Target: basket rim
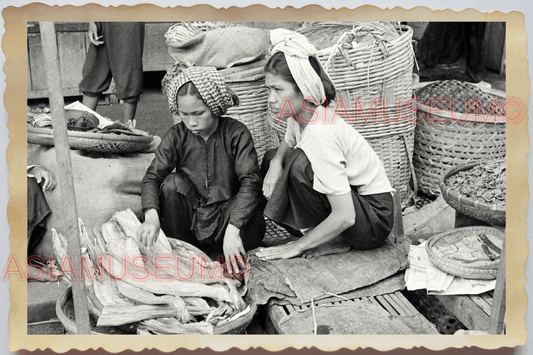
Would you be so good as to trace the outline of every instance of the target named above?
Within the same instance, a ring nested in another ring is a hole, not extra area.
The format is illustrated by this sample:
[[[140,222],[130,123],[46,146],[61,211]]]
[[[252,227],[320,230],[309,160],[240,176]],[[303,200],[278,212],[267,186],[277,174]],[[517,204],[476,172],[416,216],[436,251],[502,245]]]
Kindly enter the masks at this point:
[[[67,131],[69,138],[81,138],[98,140],[115,141],[138,142],[151,142],[154,137],[150,135],[148,136],[138,136],[122,135],[102,133],[92,133],[76,131]],[[31,126],[27,126],[27,134],[35,134],[53,137],[53,129],[49,128],[39,128]]]
[[[481,161],[471,162],[459,165],[448,170],[440,179],[439,184],[441,192],[443,196],[454,200],[464,205],[481,209],[488,211],[499,213],[506,213],[506,208],[496,204],[490,204],[477,200],[472,199],[458,193],[445,184],[445,180],[452,175],[458,172],[470,169],[488,161],[482,159]]]
[[[258,307],[256,303],[252,303],[248,304],[250,307],[250,311],[244,316],[234,320],[230,321],[218,326],[213,326],[213,335],[219,335],[224,334],[229,331],[250,322],[256,312]],[[64,327],[73,332],[75,328],[72,327],[73,320],[67,317],[63,310],[64,305],[73,297],[72,292],[72,288],[70,285],[63,293],[56,302],[55,306],[56,314],[58,318]],[[92,330],[95,328],[91,329],[91,334],[100,335],[107,335],[107,333],[103,333]]]
[[[468,266],[468,264],[463,264],[456,262],[451,262],[447,258],[438,256],[433,252],[432,247],[437,241],[445,237],[456,234],[472,231],[472,232],[489,231],[497,237],[504,241],[506,237],[504,233],[495,227],[489,226],[470,226],[468,227],[464,227],[456,228],[452,230],[436,234],[429,238],[426,244],[426,251],[431,262],[440,269],[451,274],[465,278],[494,279],[496,275],[499,262],[501,259],[489,262],[484,262],[488,268],[484,268]]]
[[[469,113],[465,114],[453,111],[446,110],[435,107],[431,107],[427,105],[423,104],[418,100],[416,100],[416,107],[421,110],[429,114],[441,117],[452,119],[458,123],[465,122],[472,122],[488,124],[507,123],[505,116],[501,115],[493,115],[487,116],[476,114]]]

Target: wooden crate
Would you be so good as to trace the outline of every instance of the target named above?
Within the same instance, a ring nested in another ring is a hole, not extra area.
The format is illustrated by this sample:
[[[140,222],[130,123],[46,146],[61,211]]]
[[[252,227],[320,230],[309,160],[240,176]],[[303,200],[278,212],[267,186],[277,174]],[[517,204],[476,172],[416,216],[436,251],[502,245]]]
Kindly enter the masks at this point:
[[[354,302],[366,299],[375,304],[381,307],[393,316],[410,316],[421,315],[411,303],[398,291],[396,292],[377,296],[358,298],[353,298],[348,300],[339,300],[331,301],[331,299],[321,300],[315,302],[315,306],[328,303],[333,304],[344,304],[348,302]],[[265,330],[267,334],[285,334],[279,326],[279,323],[282,318],[288,316],[292,313],[299,310],[311,309],[311,304],[307,303],[300,306],[286,305],[274,305],[271,301],[266,308],[266,313]],[[433,329],[435,334],[439,334],[433,324],[423,317],[428,329]]]

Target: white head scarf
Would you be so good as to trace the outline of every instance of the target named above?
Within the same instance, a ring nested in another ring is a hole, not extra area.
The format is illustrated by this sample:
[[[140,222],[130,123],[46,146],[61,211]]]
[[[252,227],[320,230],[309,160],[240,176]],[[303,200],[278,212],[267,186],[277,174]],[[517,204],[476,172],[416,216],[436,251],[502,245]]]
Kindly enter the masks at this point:
[[[284,52],[289,69],[297,85],[304,97],[304,99],[313,100],[319,105],[323,103],[326,99],[325,90],[321,79],[309,62],[309,57],[314,56],[318,61],[316,48],[303,35],[293,31],[284,29],[275,29],[270,31],[271,42],[274,46],[272,50],[272,55],[278,52]]]

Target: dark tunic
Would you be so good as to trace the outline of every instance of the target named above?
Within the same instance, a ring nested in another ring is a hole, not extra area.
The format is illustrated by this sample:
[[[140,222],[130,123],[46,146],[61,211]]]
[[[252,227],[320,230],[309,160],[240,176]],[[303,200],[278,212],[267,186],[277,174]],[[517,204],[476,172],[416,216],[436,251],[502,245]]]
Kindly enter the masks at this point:
[[[245,125],[231,118],[221,117],[217,128],[207,141],[189,131],[183,123],[176,124],[167,132],[157,150],[155,156],[142,181],[142,205],[143,211],[153,208],[157,210],[160,217],[172,215],[183,219],[180,214],[192,214],[187,220],[191,220],[190,228],[198,242],[214,238],[219,246],[225,230],[220,225],[230,223],[241,230],[241,235],[244,244],[249,236],[243,235],[242,230],[257,213],[261,196],[262,181],[252,137]],[[162,193],[169,194],[182,195],[190,206],[190,211],[177,210],[173,211],[162,211],[161,202],[170,200]],[[183,239],[178,235],[172,235],[177,231],[166,231],[162,222],[163,230],[168,236]],[[264,225],[253,229],[264,235]],[[168,184],[172,179],[171,189],[162,188],[163,183]],[[176,173],[170,173],[175,169]]]

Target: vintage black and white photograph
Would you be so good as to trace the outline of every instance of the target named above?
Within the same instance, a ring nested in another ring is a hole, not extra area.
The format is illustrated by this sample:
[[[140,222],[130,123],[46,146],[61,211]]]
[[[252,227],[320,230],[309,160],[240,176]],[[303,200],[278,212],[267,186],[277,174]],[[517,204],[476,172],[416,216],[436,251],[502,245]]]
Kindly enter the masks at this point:
[[[343,20],[247,21],[223,20],[114,22],[103,16],[101,21],[27,21],[27,226],[26,335],[72,336],[87,334],[104,338],[120,335],[157,345],[159,335],[240,335],[237,340],[269,335],[313,336],[326,335],[428,335],[438,343],[468,336],[508,335],[506,254],[508,126],[522,120],[525,109],[507,96],[508,21],[415,21]]]

